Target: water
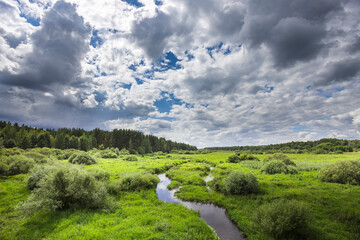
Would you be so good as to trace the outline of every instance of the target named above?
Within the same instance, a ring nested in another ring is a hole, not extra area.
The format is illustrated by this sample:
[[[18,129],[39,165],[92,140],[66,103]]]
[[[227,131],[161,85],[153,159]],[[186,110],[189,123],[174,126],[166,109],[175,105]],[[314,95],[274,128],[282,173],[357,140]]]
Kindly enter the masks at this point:
[[[160,181],[158,185],[157,184],[156,192],[159,200],[170,203],[178,203],[183,205],[189,208],[200,212],[200,217],[206,221],[208,225],[212,227],[220,238],[226,240],[242,240],[246,239],[241,233],[237,227],[230,220],[227,216],[224,208],[217,207],[213,204],[206,204],[191,202],[183,201],[179,199],[174,196],[175,192],[179,189],[169,190],[168,191],[167,187],[171,182],[171,180],[165,176],[165,174],[158,175]],[[210,178],[204,179],[207,181],[211,181],[211,175]]]

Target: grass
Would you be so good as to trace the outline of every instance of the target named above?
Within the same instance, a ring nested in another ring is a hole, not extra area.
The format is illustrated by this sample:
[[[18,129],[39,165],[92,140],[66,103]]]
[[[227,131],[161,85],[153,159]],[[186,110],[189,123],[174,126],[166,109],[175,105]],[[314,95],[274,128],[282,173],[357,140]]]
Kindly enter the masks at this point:
[[[297,164],[298,174],[278,174],[270,175],[260,172],[262,162],[248,161],[237,163],[227,163],[227,158],[235,152],[215,152],[207,154],[171,154],[171,156],[137,155],[138,161],[124,161],[123,157],[113,158],[100,158],[98,153],[96,158],[97,164],[84,166],[85,169],[104,169],[110,172],[110,181],[116,181],[122,173],[133,172],[149,172],[155,174],[166,172],[167,176],[173,180],[172,187],[182,186],[176,194],[178,198],[188,201],[211,202],[226,208],[230,218],[249,239],[274,239],[257,229],[252,216],[259,207],[276,199],[292,199],[302,202],[309,208],[311,224],[306,235],[306,239],[323,239],[327,240],[350,239],[360,239],[360,208],[359,210],[360,187],[346,184],[328,183],[321,182],[317,177],[317,171],[339,160],[353,160],[360,159],[360,153],[331,154],[327,155],[305,154],[286,154]],[[119,205],[114,211],[79,209],[68,209],[63,211],[49,212],[41,212],[29,217],[24,217],[16,208],[18,203],[26,200],[30,193],[26,186],[27,173],[14,176],[0,178],[0,239],[216,239],[213,230],[200,218],[198,213],[178,204],[165,203],[157,199],[155,189],[144,190],[132,192],[122,191],[113,196]],[[212,174],[215,178],[224,178],[232,171],[236,170],[253,173],[259,181],[259,193],[242,196],[226,195],[206,188],[204,178],[210,171],[210,166],[214,167]],[[261,160],[269,155],[254,155]],[[65,160],[58,160],[64,164],[70,164]]]

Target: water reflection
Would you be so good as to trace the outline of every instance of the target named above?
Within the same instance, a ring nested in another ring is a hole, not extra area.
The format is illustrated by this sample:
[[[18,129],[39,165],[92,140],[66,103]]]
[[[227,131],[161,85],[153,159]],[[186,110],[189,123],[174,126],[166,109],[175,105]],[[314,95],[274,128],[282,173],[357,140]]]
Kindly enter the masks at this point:
[[[188,202],[177,199],[174,195],[177,189],[172,190],[168,190],[167,187],[171,182],[171,180],[165,176],[165,174],[158,175],[160,182],[157,186],[156,191],[159,200],[170,203],[179,203],[189,208],[200,212],[200,217],[206,221],[216,232],[220,238],[227,240],[241,240],[246,239],[241,233],[238,229],[229,219],[226,214],[225,209],[216,206],[212,204],[205,204],[192,202]]]

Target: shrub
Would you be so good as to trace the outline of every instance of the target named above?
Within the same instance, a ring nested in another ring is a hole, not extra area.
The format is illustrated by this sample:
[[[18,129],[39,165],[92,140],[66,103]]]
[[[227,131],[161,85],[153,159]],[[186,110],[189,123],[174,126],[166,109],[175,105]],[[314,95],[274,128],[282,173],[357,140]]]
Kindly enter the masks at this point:
[[[119,155],[128,155],[131,153],[126,149],[125,148],[121,149],[121,151],[119,153]]]
[[[282,161],[278,160],[273,160],[266,162],[261,169],[262,172],[267,172],[265,173],[271,174],[286,173],[287,171],[287,167]]]
[[[106,170],[102,169],[90,169],[88,170],[95,178],[95,179],[103,181],[106,181],[110,179],[110,172]]]
[[[338,162],[320,170],[318,174],[318,177],[321,181],[326,182],[339,183],[343,184],[360,185],[360,160],[356,161],[352,160],[354,161],[342,161]]]
[[[250,154],[241,154],[239,155],[240,161],[251,160],[259,161],[260,160],[256,157]]]
[[[258,188],[258,182],[255,176],[251,173],[244,173],[239,171],[235,171],[230,173],[230,175],[226,178],[225,183],[225,190],[231,194],[243,195],[257,192]]]
[[[2,148],[2,153],[5,157],[6,156],[21,155],[24,151],[23,149],[17,148],[11,148],[5,149],[7,148],[3,149]]]
[[[297,168],[294,166],[291,165],[287,166],[287,173],[290,174],[297,174],[298,172]]]
[[[42,179],[48,174],[50,174],[58,169],[58,166],[56,165],[49,165],[41,166],[39,165],[32,169],[31,174],[27,179],[27,187],[31,190],[32,190],[39,187],[40,181]]]
[[[117,157],[116,153],[115,153],[109,149],[105,149],[107,150],[102,150],[100,153],[101,158],[117,158]]]
[[[230,155],[232,156],[229,156],[227,161],[231,163],[236,163],[240,161],[240,160],[239,156],[235,155]]]
[[[76,166],[62,166],[60,165],[53,168],[46,166],[39,175],[40,180],[34,182],[37,182],[34,189],[26,202],[19,204],[18,208],[25,213],[31,214],[41,210],[52,210],[65,209],[74,206],[96,209],[99,208],[109,207],[108,195],[107,190],[103,182],[96,180],[92,174]],[[45,171],[49,169],[52,171]]]
[[[19,174],[28,173],[31,168],[36,164],[33,160],[26,157],[22,155],[13,155],[15,156],[5,157],[0,160],[0,175],[7,176],[11,176]]]
[[[25,155],[23,156],[25,156],[32,159],[37,163],[46,163],[48,158],[48,157],[40,153],[34,152],[27,152],[23,154]]]
[[[94,158],[89,155],[85,153],[75,153],[69,157],[68,162],[74,164],[82,164],[89,165],[96,164],[96,162]]]
[[[143,189],[148,189],[156,187],[156,186],[159,182],[159,178],[155,175],[149,173],[139,172],[136,172],[132,173],[128,173],[121,175],[118,182],[117,181],[118,186],[118,190],[125,191],[131,191]]]
[[[296,166],[295,162],[292,161],[289,157],[285,155],[280,153],[277,153],[272,156],[268,157],[263,160],[264,163],[274,160],[278,160],[283,162],[285,165],[289,165]]]
[[[301,234],[307,225],[308,214],[308,210],[306,206],[300,202],[293,200],[277,200],[271,203],[263,205],[255,211],[254,218],[258,230],[262,231],[276,239],[285,238],[291,237],[297,239],[302,239]]]
[[[272,160],[267,162],[266,162],[261,169],[262,172],[266,172],[268,174],[278,174],[282,173],[289,174],[296,174],[297,172],[297,170],[295,166],[291,165],[286,165],[283,161],[277,160]]]
[[[75,153],[80,153],[80,151],[79,150],[71,149],[65,149],[67,150],[62,150],[58,155],[57,153],[56,158],[59,160],[65,160],[69,159],[69,157]]]
[[[129,161],[138,161],[137,157],[133,156],[128,156],[126,157],[122,160]]]

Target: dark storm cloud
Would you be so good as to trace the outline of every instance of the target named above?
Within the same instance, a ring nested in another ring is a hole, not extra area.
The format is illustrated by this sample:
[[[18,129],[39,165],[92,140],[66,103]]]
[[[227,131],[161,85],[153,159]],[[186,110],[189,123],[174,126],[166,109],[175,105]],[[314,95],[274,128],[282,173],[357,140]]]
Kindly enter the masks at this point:
[[[328,85],[332,83],[340,82],[349,81],[355,78],[359,74],[360,70],[359,65],[360,67],[360,58],[349,58],[337,62],[331,63],[326,65],[325,69],[325,73],[321,76],[319,81],[315,84],[318,85]]]
[[[0,73],[0,81],[8,85],[21,86],[27,88],[43,90],[49,90],[49,86],[54,85],[62,85],[75,84],[81,71],[81,61],[89,48],[90,26],[84,23],[84,19],[77,14],[75,5],[70,4],[63,1],[59,1],[47,12],[42,20],[42,26],[40,30],[34,33],[31,37],[33,44],[33,51],[25,57],[18,74],[11,74],[6,71]]]
[[[157,59],[162,53],[167,43],[168,38],[175,33],[175,26],[172,25],[172,18],[168,15],[164,13],[160,12],[156,17],[152,18],[147,18],[143,19],[140,23],[133,25],[132,30],[132,34],[135,39],[136,43],[141,47],[142,47],[148,56],[153,59]]]
[[[203,34],[203,32],[197,33],[197,27],[200,21],[205,19],[211,27],[207,30],[202,29],[202,31],[209,31],[209,34],[222,39],[223,40],[239,33],[241,30],[244,23],[244,10],[237,5],[233,5],[222,10],[222,6],[216,1],[211,0],[203,1],[189,1],[187,0],[183,2],[187,9],[183,13],[178,9],[172,8],[168,14],[161,11],[153,18],[146,18],[139,22],[134,22],[132,28],[132,37],[140,48],[141,47],[149,57],[155,60],[165,52],[168,45],[171,37],[176,37],[176,43],[190,48],[196,34]]]
[[[331,13],[343,10],[341,1],[335,0],[321,0],[317,1],[307,0],[299,0],[295,1],[281,0],[270,1],[264,0],[250,0],[245,22],[244,29],[242,33],[243,38],[249,46],[254,48],[258,47],[262,44],[266,44],[271,50],[274,60],[274,64],[278,67],[287,67],[293,65],[295,62],[309,60],[315,58],[325,46],[322,41],[326,34],[326,18]]]
[[[350,46],[349,45],[347,49],[349,53],[356,53],[360,51],[360,36],[356,36],[356,37],[353,41],[351,45]]]
[[[321,41],[327,32],[320,26],[312,23],[303,19],[295,18],[287,18],[281,20],[273,29],[268,40],[268,45],[270,48],[273,55],[275,65],[279,67],[287,67],[293,65],[297,61],[303,61],[315,58],[325,45]]]

